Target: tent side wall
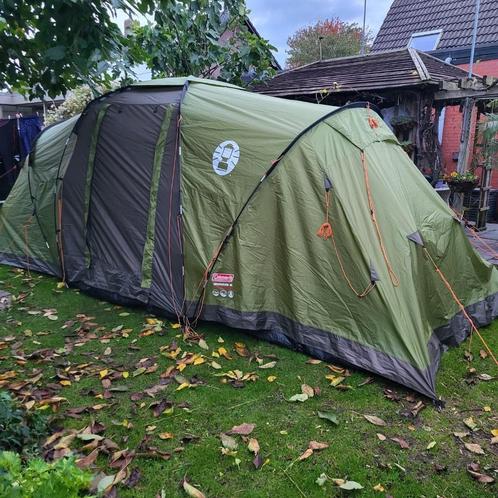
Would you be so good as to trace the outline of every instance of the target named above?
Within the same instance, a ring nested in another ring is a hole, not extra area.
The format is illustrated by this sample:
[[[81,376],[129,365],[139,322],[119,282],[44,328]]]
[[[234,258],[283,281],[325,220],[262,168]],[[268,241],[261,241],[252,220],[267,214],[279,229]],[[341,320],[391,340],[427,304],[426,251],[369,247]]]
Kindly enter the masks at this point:
[[[46,128],[39,136],[34,145],[34,150],[26,160],[16,183],[0,211],[0,263],[29,268],[60,277],[60,264],[56,238],[56,217],[55,196],[57,185],[58,168],[67,156],[72,132],[78,116]]]
[[[177,219],[179,212],[179,180],[177,154],[177,134],[178,110],[181,88],[129,88],[92,102],[85,112],[77,127],[78,142],[64,178],[61,192],[62,206],[62,226],[65,270],[68,281],[91,292],[118,302],[139,304],[159,307],[165,312],[173,314],[182,294],[181,262],[181,247]]]

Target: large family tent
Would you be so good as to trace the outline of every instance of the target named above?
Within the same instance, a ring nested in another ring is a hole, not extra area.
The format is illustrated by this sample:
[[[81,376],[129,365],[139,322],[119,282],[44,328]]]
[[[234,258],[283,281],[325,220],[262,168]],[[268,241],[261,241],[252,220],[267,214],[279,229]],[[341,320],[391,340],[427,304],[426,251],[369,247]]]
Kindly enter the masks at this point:
[[[453,213],[419,172],[377,113],[367,105],[357,104],[336,108],[258,95],[224,83],[193,78],[153,80],[124,88],[92,101],[81,115],[47,128],[40,136],[0,214],[0,262],[52,274],[72,285],[118,303],[143,305],[194,327],[198,320],[210,320],[251,331],[260,337],[329,361],[339,362],[378,374],[436,399],[435,376],[443,349],[462,341],[471,329],[460,302],[477,325],[487,324],[498,315],[498,272],[473,250]]]

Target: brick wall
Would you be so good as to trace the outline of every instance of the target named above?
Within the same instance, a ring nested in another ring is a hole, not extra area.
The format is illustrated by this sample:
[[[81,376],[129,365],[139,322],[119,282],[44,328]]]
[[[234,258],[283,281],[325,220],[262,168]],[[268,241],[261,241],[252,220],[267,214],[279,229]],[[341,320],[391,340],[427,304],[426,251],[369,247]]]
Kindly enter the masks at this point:
[[[450,172],[456,169],[457,161],[453,159],[456,158],[459,148],[460,137],[462,122],[462,114],[458,106],[448,106],[445,112],[445,119],[442,138],[442,156],[444,171]],[[474,73],[484,76],[486,75],[491,76],[498,77],[498,59],[475,63],[473,69]],[[492,186],[498,189],[498,174],[494,173],[492,179]],[[458,66],[464,69],[468,69],[468,64]],[[475,124],[475,116],[472,123]]]

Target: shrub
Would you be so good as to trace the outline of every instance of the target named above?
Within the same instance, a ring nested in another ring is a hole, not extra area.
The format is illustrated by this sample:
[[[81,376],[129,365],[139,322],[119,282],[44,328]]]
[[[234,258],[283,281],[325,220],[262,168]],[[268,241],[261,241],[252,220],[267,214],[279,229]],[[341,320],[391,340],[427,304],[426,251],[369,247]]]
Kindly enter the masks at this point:
[[[4,451],[0,453],[0,498],[78,498],[86,495],[92,480],[92,474],[77,467],[73,459],[63,458],[52,463],[48,463],[39,458],[29,460],[26,465],[23,465],[20,456],[14,452]]]
[[[38,453],[40,440],[47,434],[48,428],[48,420],[46,415],[36,411],[31,412],[24,409],[5,391],[0,391],[0,450],[9,450],[24,454],[34,455]]]

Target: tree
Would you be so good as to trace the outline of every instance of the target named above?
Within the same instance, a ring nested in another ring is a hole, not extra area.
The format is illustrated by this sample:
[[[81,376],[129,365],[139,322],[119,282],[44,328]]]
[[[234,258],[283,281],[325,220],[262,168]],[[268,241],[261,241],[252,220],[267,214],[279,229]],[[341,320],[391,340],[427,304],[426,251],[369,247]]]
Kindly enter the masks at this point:
[[[320,40],[322,49],[322,58],[327,59],[359,54],[362,37],[362,29],[358,24],[345,22],[335,17],[335,19],[320,21],[313,25],[300,29],[292,36],[287,41],[289,48],[288,52],[287,65],[290,69],[301,66],[305,64],[320,60]],[[371,37],[367,31],[367,42]]]
[[[112,81],[126,82],[134,78],[133,67],[144,61],[156,75],[200,75],[223,63],[219,77],[227,81],[241,83],[240,74],[253,69],[261,78],[271,74],[271,45],[248,32],[244,18],[248,14],[244,0],[105,0],[98,1],[78,0],[49,0],[42,2],[35,0],[0,0],[0,80],[6,88],[34,97],[56,96],[84,84],[94,89],[100,86],[109,87]],[[131,36],[125,37],[113,19],[118,8],[123,10],[133,19],[143,16],[154,20],[142,28],[137,28]],[[235,35],[224,44],[219,39],[228,28]]]
[[[262,80],[274,74],[271,50],[275,48],[248,29],[247,22],[248,11],[243,0],[199,0],[195,1],[179,0],[167,9],[154,9],[154,2],[150,2],[151,8],[142,12],[154,15],[154,22],[142,27],[136,25],[133,31],[130,55],[135,62],[145,62],[155,77],[182,76],[193,75],[207,77],[215,75],[221,80],[240,85],[246,85],[249,73],[253,80]]]

